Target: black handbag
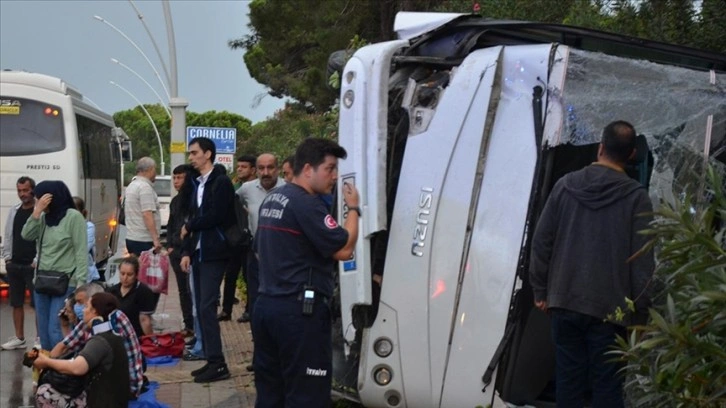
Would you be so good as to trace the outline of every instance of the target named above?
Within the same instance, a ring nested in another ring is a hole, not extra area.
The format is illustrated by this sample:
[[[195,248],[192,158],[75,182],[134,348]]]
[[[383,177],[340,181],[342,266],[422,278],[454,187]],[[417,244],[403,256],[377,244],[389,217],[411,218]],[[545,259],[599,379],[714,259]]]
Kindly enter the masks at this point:
[[[36,292],[47,295],[56,297],[59,296],[65,296],[70,282],[70,275],[66,273],[57,271],[37,269],[34,286]],[[38,252],[38,258],[37,265],[40,266],[40,261],[41,257],[44,232],[46,227],[44,226],[41,234]]]
[[[45,368],[41,373],[38,380],[38,385],[49,384],[54,390],[71,398],[74,398],[81,394],[86,388],[87,384],[87,375],[79,376],[64,374],[49,368]],[[58,358],[60,359],[69,359],[75,356],[75,353],[68,353]]]

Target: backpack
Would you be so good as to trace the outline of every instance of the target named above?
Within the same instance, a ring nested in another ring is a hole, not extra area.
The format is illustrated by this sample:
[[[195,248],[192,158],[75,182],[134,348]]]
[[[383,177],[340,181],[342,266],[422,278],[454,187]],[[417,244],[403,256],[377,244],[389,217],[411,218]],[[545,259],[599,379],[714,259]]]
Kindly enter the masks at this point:
[[[225,228],[224,234],[230,248],[235,249],[249,247],[252,240],[252,235],[249,228],[249,221],[246,200],[240,195],[235,193],[234,208],[235,222]]]

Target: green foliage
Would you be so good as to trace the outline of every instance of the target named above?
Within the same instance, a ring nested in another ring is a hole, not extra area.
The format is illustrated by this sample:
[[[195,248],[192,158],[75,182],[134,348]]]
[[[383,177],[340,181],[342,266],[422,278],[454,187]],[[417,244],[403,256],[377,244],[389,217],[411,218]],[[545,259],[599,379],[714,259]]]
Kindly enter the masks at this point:
[[[117,112],[113,115],[116,126],[123,128],[132,141],[134,160],[146,156],[152,157],[160,166],[159,144],[151,122],[139,106],[132,109]],[[186,116],[187,126],[232,127],[237,129],[237,147],[238,153],[251,136],[251,121],[243,116],[225,111],[209,111],[202,113],[188,112]],[[161,141],[164,158],[166,174],[171,174],[170,145],[170,128],[171,122],[163,107],[159,104],[144,105],[157,127]],[[128,183],[135,174],[133,162],[125,167],[124,180]]]
[[[333,51],[346,49],[353,38],[365,39],[376,42],[393,38],[392,27],[395,14],[399,9],[418,10],[429,10],[440,0],[392,1],[308,0],[253,0],[249,7],[250,27],[251,34],[228,42],[232,49],[245,49],[244,61],[252,77],[269,88],[269,94],[276,97],[289,96],[315,112],[326,112],[335,102],[337,91],[327,85],[331,73],[327,72],[328,58]]]
[[[618,351],[612,352],[627,361],[627,372],[632,380],[626,385],[634,397],[634,406],[669,407],[673,406],[704,407],[721,407],[726,406],[726,296],[726,200],[723,180],[714,169],[708,171],[707,203],[696,203],[690,196],[674,207],[667,206],[657,212],[657,219],[649,233],[655,237],[653,243],[658,250],[658,265],[656,276],[663,286],[655,298],[648,325],[635,327],[628,339],[619,339]]]
[[[241,146],[240,151],[244,153],[255,154],[266,152],[271,152],[282,158],[293,153],[300,141],[309,136],[337,139],[337,131],[338,111],[334,109],[328,112],[322,113],[309,112],[301,104],[288,103],[284,108],[275,113],[273,117],[265,121],[255,124],[251,129],[251,137]]]

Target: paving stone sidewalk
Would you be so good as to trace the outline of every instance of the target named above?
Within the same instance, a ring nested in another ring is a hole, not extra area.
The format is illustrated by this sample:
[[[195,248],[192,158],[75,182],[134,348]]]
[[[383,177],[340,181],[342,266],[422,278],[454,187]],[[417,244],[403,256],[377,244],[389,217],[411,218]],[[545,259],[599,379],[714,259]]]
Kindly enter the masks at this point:
[[[245,367],[251,363],[253,347],[249,323],[236,323],[236,319],[243,313],[243,305],[234,305],[232,320],[220,323],[224,352],[232,377],[227,380],[204,384],[194,383],[190,372],[202,366],[204,361],[190,362],[182,361],[174,367],[149,367],[146,374],[150,381],[156,381],[161,384],[156,396],[158,400],[172,407],[197,408],[254,407],[255,398],[254,375],[246,371]],[[154,318],[156,327],[162,331],[179,331],[182,327],[182,319],[178,293],[178,288],[174,274],[170,272],[168,295],[162,295]]]

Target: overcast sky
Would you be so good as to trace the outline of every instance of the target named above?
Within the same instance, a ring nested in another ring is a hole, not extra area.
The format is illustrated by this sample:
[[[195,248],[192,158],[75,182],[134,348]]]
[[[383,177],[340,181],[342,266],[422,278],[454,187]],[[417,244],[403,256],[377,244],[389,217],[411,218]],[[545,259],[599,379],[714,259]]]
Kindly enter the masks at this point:
[[[25,70],[63,78],[108,113],[135,107],[137,102],[121,90],[110,84],[111,80],[128,89],[144,103],[157,103],[158,99],[147,85],[127,70],[110,61],[115,58],[138,73],[166,100],[162,86],[150,66],[132,44],[111,28],[93,17],[99,15],[122,31],[142,49],[164,79],[162,68],[152,43],[128,0],[98,1],[76,1],[0,0],[0,68]],[[228,40],[241,37],[248,33],[248,1],[185,1],[170,1],[176,40],[179,84],[179,95],[189,101],[189,111],[225,110],[243,115],[255,122],[263,120],[283,105],[280,99],[266,96],[258,107],[253,107],[255,96],[266,93],[264,88],[250,77],[244,63],[242,50],[231,50],[227,45]],[[166,29],[161,0],[134,0],[161,51],[169,68]]]

